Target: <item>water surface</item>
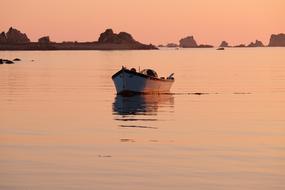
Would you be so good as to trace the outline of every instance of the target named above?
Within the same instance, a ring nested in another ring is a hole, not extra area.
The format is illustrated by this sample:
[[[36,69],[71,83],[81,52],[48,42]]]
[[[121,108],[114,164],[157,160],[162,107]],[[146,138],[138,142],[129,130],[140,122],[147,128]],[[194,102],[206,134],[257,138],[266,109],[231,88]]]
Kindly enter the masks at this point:
[[[157,190],[161,189],[238,190],[285,190],[285,48],[238,48],[218,51],[211,49],[163,50],[157,51],[70,51],[16,52],[1,51],[0,57],[10,59],[18,57],[23,61],[13,65],[0,65],[0,189],[11,190],[36,190],[40,189],[55,190],[72,189],[76,190],[87,189],[150,189]],[[116,96],[111,77],[123,65],[129,67],[155,69],[160,76],[167,76],[174,71],[176,80],[170,94],[127,97]]]

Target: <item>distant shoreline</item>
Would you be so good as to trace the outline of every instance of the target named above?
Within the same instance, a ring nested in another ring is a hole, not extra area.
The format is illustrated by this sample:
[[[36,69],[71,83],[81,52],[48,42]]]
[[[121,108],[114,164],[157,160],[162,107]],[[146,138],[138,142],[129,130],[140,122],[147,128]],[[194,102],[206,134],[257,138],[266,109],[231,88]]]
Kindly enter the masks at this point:
[[[51,41],[49,36],[45,36],[38,39],[38,42],[31,42],[27,35],[18,30],[14,28],[10,27],[7,33],[4,32],[0,33],[0,51],[30,51],[63,50],[156,50],[160,47],[189,48],[216,48],[212,45],[208,44],[199,44],[195,41],[194,36],[188,36],[184,38],[180,39],[179,44],[173,43],[169,43],[165,46],[161,45],[156,46],[151,44],[144,44],[134,39],[131,34],[126,32],[114,33],[112,29],[106,29],[105,32],[101,33],[97,41],[85,42],[70,41],[66,42],[55,42]],[[228,47],[238,48],[266,47],[262,42],[258,40],[247,45],[245,44],[241,44],[233,46],[229,45],[227,41],[222,41],[218,49],[218,50],[222,50],[222,48],[230,48]],[[268,47],[285,47],[285,34],[282,33],[278,34],[273,34],[271,35],[269,44],[267,46]]]
[[[136,48],[131,47],[120,44],[114,46],[114,44],[105,44],[103,45],[95,43],[85,42],[87,43],[79,43],[76,45],[72,46],[68,46],[67,47],[65,43],[55,43],[51,44],[48,46],[42,46],[36,43],[32,44],[19,44],[11,45],[11,44],[3,46],[4,45],[0,45],[0,52],[7,51],[120,51],[141,50],[158,50],[171,49],[175,50],[182,49],[212,49],[216,50],[218,47],[206,47],[208,48],[202,47],[185,48],[179,47],[180,48],[167,47],[160,47],[156,49],[151,49],[146,47],[145,49],[141,48],[141,47],[136,49]],[[224,49],[245,49],[276,48],[285,48],[285,47],[273,46],[266,46],[262,47],[227,47]]]
[[[53,42],[47,43],[29,42],[31,43],[13,44],[0,44],[0,51],[47,51],[68,50],[101,50],[105,51],[110,50],[155,50],[158,48],[154,48],[152,45],[136,44],[123,44],[125,43],[119,44],[110,43],[88,42],[69,42],[57,43]]]
[[[3,32],[0,35],[0,50],[32,50],[149,50],[158,49],[157,47],[151,44],[144,44],[140,42],[135,40],[132,35],[126,32],[114,33],[112,29],[106,29],[105,32],[101,33],[99,38],[97,41],[85,42],[70,41],[68,42],[56,42],[50,41],[49,35],[39,38],[38,42],[31,42],[27,35],[18,30],[14,28],[10,27],[7,33]]]

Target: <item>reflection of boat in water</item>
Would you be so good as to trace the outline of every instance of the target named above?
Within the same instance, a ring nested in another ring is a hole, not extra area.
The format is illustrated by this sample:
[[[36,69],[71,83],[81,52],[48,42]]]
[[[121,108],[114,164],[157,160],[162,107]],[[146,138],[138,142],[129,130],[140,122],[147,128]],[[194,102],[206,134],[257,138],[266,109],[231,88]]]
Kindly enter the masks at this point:
[[[158,77],[157,73],[154,70],[150,69],[145,69],[137,73],[135,68],[130,69],[130,70],[124,67],[122,67],[122,69],[113,75],[112,78],[116,88],[117,94],[126,94],[147,93],[168,93],[174,81],[173,77],[174,73],[173,73],[166,78],[162,77]]]
[[[121,115],[125,116],[130,115],[155,115],[157,112],[159,107],[172,107],[174,103],[174,97],[170,94],[159,94],[161,95],[155,94],[149,94],[145,95],[140,95],[130,96],[126,97],[126,96],[117,95],[113,104],[113,111],[115,115]]]

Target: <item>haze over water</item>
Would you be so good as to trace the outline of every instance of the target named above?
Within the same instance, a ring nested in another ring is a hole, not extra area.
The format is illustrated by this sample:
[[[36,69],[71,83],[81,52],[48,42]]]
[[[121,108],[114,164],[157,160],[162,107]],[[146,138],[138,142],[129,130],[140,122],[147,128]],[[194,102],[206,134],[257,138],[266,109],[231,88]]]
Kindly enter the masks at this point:
[[[13,52],[1,51],[0,57],[10,59],[18,57],[23,61],[13,65],[0,65],[0,190],[28,190],[98,189],[102,190],[119,189],[158,189],[241,190],[285,190],[285,48],[229,48],[224,51],[217,51],[213,49],[182,49],[178,50],[166,49],[158,51],[75,51]],[[126,97],[116,96],[111,76],[123,66],[155,69],[161,77],[174,72],[175,82],[170,94]]]

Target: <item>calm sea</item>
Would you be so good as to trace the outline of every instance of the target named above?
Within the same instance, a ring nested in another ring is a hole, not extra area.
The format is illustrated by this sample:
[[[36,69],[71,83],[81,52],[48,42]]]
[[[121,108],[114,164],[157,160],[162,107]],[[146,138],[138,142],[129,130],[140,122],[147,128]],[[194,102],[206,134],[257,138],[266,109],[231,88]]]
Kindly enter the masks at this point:
[[[24,52],[20,51],[10,52],[4,51],[0,52],[0,58],[13,59],[17,57],[23,60],[13,65],[0,65],[0,190],[123,190],[127,189],[140,190],[190,190],[285,190],[285,48],[230,48],[223,51],[212,49],[198,49],[147,51],[58,51]],[[154,68],[160,76],[167,76],[174,71],[176,80],[170,94],[127,97],[116,96],[111,76],[123,66],[139,68]]]

